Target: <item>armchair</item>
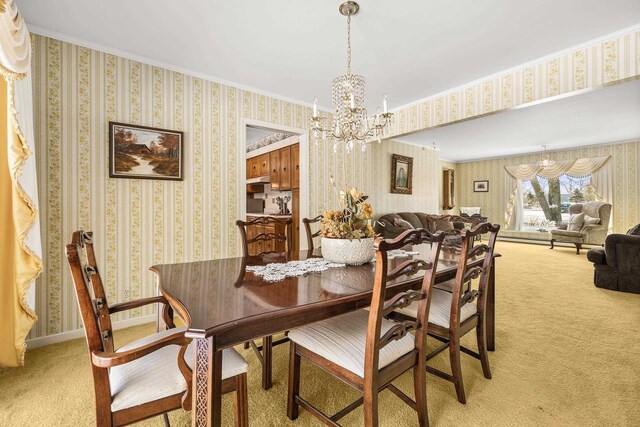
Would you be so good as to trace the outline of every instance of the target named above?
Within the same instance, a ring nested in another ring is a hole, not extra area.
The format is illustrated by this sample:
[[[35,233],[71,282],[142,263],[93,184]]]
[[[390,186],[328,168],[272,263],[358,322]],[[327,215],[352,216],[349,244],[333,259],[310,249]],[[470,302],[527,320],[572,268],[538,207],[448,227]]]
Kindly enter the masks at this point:
[[[587,256],[588,260],[594,263],[594,285],[597,287],[619,291],[635,293],[640,293],[640,223],[625,234],[612,234],[607,237],[605,243],[604,248],[594,248],[588,251]]]
[[[604,202],[587,202],[585,203],[574,204],[569,207],[569,213],[572,215],[583,213],[587,216],[600,219],[599,224],[585,224],[580,231],[573,231],[567,230],[567,223],[562,223],[558,224],[558,228],[550,231],[552,235],[551,242],[551,249],[554,249],[554,242],[571,243],[576,246],[576,253],[579,254],[583,244],[598,245],[603,245],[607,236],[610,220],[612,205]]]

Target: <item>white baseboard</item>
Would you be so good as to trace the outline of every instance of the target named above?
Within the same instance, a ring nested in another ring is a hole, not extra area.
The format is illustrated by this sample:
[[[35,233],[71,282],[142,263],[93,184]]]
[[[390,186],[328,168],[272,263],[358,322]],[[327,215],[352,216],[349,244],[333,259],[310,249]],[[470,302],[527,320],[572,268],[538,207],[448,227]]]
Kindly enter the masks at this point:
[[[84,329],[75,329],[77,330],[67,331],[50,335],[30,339],[26,340],[27,348],[32,349],[58,343],[85,337]],[[156,314],[149,315],[138,317],[113,322],[112,326],[113,330],[122,329],[143,324],[155,322],[157,318]]]

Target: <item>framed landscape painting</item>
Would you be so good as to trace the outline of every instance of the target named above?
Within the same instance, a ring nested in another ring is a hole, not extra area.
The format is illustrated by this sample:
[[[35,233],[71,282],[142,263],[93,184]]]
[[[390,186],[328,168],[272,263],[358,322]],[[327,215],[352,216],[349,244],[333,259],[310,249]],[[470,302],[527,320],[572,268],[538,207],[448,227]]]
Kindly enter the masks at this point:
[[[412,194],[412,172],[413,158],[394,154],[392,156],[391,187],[391,193],[404,194]]]
[[[109,176],[115,178],[174,180],[183,180],[183,132],[121,123],[109,122]]]
[[[474,181],[474,192],[488,192],[489,190],[489,181],[487,180],[483,180],[481,181]]]

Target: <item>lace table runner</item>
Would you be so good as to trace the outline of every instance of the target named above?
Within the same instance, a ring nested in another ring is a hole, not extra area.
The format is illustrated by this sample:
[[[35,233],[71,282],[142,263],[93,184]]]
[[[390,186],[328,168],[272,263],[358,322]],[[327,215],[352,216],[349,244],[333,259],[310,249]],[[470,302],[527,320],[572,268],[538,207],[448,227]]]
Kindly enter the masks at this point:
[[[341,268],[347,265],[340,263],[334,263],[322,258],[310,258],[302,261],[290,261],[286,263],[271,263],[264,266],[247,266],[246,270],[253,273],[254,275],[262,277],[266,282],[276,282],[281,281],[288,277],[303,276],[313,272],[321,272],[333,268]],[[388,258],[391,259],[401,257],[407,257],[420,254],[419,252],[399,250],[393,250],[388,252]],[[375,257],[370,261],[375,264]]]

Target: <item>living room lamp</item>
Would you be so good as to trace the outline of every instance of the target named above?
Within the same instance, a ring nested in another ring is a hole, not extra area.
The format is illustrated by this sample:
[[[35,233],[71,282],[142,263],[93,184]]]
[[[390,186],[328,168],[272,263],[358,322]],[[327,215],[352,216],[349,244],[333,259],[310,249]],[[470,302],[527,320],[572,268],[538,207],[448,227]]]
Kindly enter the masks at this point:
[[[316,97],[313,106],[313,113],[311,119],[311,132],[316,142],[320,139],[332,140],[335,153],[340,142],[344,143],[348,153],[353,150],[355,141],[360,143],[362,151],[366,151],[366,145],[370,140],[375,139],[380,143],[385,134],[385,129],[390,122],[393,114],[388,111],[387,96],[384,95],[382,113],[378,107],[377,114],[368,117],[365,105],[365,88],[366,84],[364,76],[351,73],[351,17],[358,13],[360,6],[355,1],[347,1],[340,6],[339,10],[342,15],[347,17],[347,67],[346,74],[334,78],[332,86],[332,100],[335,110],[331,126],[326,118],[319,116]]]

